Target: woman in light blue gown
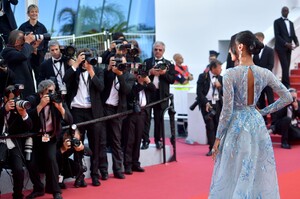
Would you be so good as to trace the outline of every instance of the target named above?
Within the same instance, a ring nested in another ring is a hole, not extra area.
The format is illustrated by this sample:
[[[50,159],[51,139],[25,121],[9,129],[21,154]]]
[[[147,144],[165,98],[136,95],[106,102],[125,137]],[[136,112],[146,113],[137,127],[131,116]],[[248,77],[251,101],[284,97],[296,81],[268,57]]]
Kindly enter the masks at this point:
[[[242,31],[236,35],[235,40],[231,46],[230,52],[234,62],[237,58],[240,64],[233,68],[228,69],[223,78],[223,108],[221,114],[215,142],[213,149],[213,157],[215,163],[210,190],[209,199],[280,199],[276,170],[273,148],[271,140],[264,122],[263,116],[276,111],[282,108],[292,102],[292,97],[284,85],[268,70],[253,64],[252,54],[258,54],[263,46],[250,31]],[[270,86],[279,96],[278,100],[261,110],[256,109],[256,104],[261,92],[266,86]]]

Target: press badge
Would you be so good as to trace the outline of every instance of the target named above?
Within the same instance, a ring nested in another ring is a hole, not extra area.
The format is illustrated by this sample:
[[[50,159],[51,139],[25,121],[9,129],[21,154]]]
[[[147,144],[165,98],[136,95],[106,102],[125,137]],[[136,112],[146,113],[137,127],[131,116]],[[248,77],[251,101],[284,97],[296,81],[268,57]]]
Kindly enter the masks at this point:
[[[86,97],[85,100],[87,104],[91,103],[91,101],[90,97]]]
[[[44,134],[42,137],[42,142],[49,142],[50,141],[50,137],[49,134]]]
[[[219,94],[218,93],[214,93],[212,101],[212,104],[216,104],[216,101],[219,100]]]
[[[62,183],[64,178],[64,176],[60,175],[59,176],[59,183]]]

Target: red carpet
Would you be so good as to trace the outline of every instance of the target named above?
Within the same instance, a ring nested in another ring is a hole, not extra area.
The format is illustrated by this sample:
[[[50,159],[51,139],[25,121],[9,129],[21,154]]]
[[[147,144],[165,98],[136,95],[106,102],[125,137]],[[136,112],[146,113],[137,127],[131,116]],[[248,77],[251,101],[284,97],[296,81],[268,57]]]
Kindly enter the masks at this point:
[[[64,199],[125,199],[135,199],[137,198],[150,199],[154,198],[161,199],[169,198],[174,199],[207,199],[208,195],[213,165],[212,157],[206,157],[205,154],[209,148],[205,145],[188,145],[184,143],[184,139],[178,139],[177,144],[177,162],[146,167],[146,173],[135,173],[130,176],[127,175],[125,180],[110,178],[106,181],[101,181],[101,187],[92,187],[90,179],[87,179],[88,187],[84,188],[74,188],[72,183],[67,183],[68,189],[62,191]],[[275,153],[277,165],[278,174],[281,199],[300,199],[300,145],[293,145],[293,149],[289,150],[281,149],[279,144],[274,144]],[[1,199],[6,199],[11,198],[11,194],[1,195]],[[43,197],[38,197],[42,199],[52,198],[52,195],[47,194]],[[26,190],[25,195],[30,193]]]

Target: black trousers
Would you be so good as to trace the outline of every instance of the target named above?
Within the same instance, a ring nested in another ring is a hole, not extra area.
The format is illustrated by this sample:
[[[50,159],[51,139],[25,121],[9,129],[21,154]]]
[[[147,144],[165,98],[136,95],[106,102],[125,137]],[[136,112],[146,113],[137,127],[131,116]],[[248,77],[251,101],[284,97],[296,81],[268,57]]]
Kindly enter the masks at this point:
[[[122,135],[121,131],[123,118],[119,116],[119,118],[110,119],[105,121],[105,131],[107,138],[109,141],[112,153],[113,171],[114,173],[118,173],[122,172],[123,159],[123,155],[121,143]],[[100,172],[103,173],[107,173],[108,169],[108,163],[107,158],[104,158],[100,156]],[[104,115],[107,116],[115,114],[117,114],[117,107],[114,107],[105,105],[104,108]]]
[[[13,177],[13,194],[12,194],[14,199],[17,198],[15,199],[23,198],[22,189],[23,191],[24,172],[24,167],[23,169],[24,162],[23,151],[21,143],[21,141],[17,141],[19,142],[14,142],[16,146],[16,147],[13,148],[8,150],[8,159],[10,167],[12,171]]]
[[[105,134],[103,130],[103,123],[101,122],[97,122],[99,123],[95,123],[78,127],[79,130],[81,135],[81,139],[82,143],[84,143],[85,135],[85,131],[87,134],[89,146],[92,151],[92,155],[90,160],[91,162],[91,166],[90,170],[91,172],[91,176],[99,176],[98,170],[99,164],[99,158],[101,154],[106,157],[106,150],[105,152],[106,144],[106,139]],[[78,123],[88,121],[95,119],[92,114],[92,108],[85,109],[83,108],[76,108],[72,107],[71,111],[73,118],[74,123]],[[82,152],[76,152],[75,150],[74,155],[74,161],[79,163],[82,164],[83,154]]]
[[[285,88],[290,88],[289,72],[290,68],[291,56],[291,50],[287,49],[284,49],[280,50],[276,49],[276,51],[278,55],[280,62],[282,70],[282,83],[287,87]]]
[[[145,124],[144,120],[145,121],[147,117],[147,114],[145,110],[143,110],[139,113],[134,113],[128,116],[127,121],[125,136],[124,158],[124,164],[125,168],[127,167],[131,168],[133,166],[140,166],[139,158],[140,156],[140,148],[143,131]]]
[[[289,117],[284,117],[282,118],[275,123],[275,129],[276,133],[280,134],[281,136],[282,134],[281,140],[282,144],[286,144],[289,143],[289,138],[290,140],[289,136],[290,132],[291,118]]]
[[[8,19],[6,15],[2,15],[4,16],[0,17],[0,33],[4,34],[2,36],[4,40],[5,44],[7,44],[9,35],[12,30],[9,24],[9,23]],[[2,39],[0,39],[0,53],[3,49],[2,48],[3,43]]]
[[[33,139],[33,150],[30,161],[27,161],[27,170],[28,168],[30,178],[33,184],[33,190],[39,192],[44,191],[44,186],[40,178],[40,173],[45,171],[46,179],[46,185],[47,189],[53,193],[61,193],[61,190],[58,184],[58,179],[59,171],[56,156],[56,137],[51,138],[49,142],[42,142],[42,136],[34,136]]]
[[[219,119],[222,107],[221,101],[220,100],[215,103],[217,104],[211,104],[211,101],[210,103],[213,108],[215,111],[216,112],[214,116],[210,117],[208,117],[210,113],[211,112],[206,112],[205,106],[202,106],[201,108],[201,112],[205,123],[207,138],[208,140],[209,150],[211,150],[214,144],[216,135],[217,128],[219,123]]]

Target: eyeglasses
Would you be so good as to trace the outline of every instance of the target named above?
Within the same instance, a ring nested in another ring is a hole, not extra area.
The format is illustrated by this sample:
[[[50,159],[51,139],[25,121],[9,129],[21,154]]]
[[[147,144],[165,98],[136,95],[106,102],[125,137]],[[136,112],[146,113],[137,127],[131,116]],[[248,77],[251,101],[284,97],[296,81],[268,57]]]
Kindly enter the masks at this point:
[[[160,49],[155,49],[157,48],[153,49],[156,51],[160,51],[160,52],[164,50]]]

